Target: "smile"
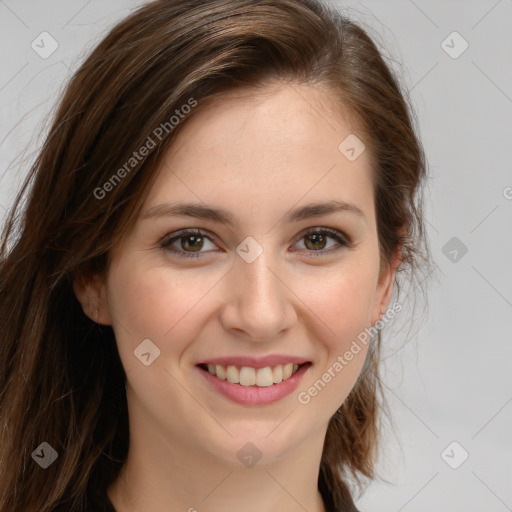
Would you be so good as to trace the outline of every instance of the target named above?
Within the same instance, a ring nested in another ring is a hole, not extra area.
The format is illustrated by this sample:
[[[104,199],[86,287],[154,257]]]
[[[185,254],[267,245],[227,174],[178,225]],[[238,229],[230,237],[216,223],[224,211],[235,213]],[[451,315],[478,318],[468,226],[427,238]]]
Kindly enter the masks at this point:
[[[235,402],[247,405],[263,405],[272,403],[281,399],[293,392],[298,385],[302,377],[311,366],[311,361],[302,364],[292,363],[281,364],[259,368],[243,366],[212,364],[200,364],[196,366],[203,377],[215,391]]]
[[[254,368],[245,366],[239,367],[232,365],[227,366],[219,365],[205,365],[209,373],[221,380],[226,380],[233,384],[239,384],[243,386],[249,386],[268,387],[288,379],[299,369],[299,364],[288,363],[284,365],[277,365],[273,367],[268,366],[263,368]]]

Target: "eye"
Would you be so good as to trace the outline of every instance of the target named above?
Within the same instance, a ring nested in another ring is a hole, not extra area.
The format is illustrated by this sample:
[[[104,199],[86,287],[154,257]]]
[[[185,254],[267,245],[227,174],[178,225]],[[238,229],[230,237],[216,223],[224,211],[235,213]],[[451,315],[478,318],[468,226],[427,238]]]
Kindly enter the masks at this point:
[[[336,230],[328,228],[313,228],[302,234],[299,241],[305,240],[304,247],[305,245],[306,250],[310,250],[309,256],[319,256],[333,253],[340,248],[332,250],[331,248],[336,246],[336,244],[332,244],[329,248],[330,249],[326,251],[327,241],[329,238],[337,242],[343,247],[351,247],[352,243],[348,237]]]
[[[202,249],[207,241],[213,245],[211,237],[201,230],[184,230],[177,233],[166,236],[160,243],[160,247],[165,249],[174,254],[180,257],[187,258],[197,258],[201,257]],[[179,248],[175,247],[175,243],[179,245]]]
[[[187,229],[166,236],[160,243],[160,247],[182,258],[200,258],[203,253],[209,251],[202,251],[206,243],[211,243],[214,248],[213,241],[214,237],[199,229]],[[299,241],[306,240],[305,246],[306,250],[310,252],[310,256],[319,256],[332,253],[339,249],[332,249],[336,244],[331,245],[329,250],[325,250],[329,238],[343,247],[351,247],[352,243],[348,237],[336,230],[328,228],[313,228],[300,235]]]

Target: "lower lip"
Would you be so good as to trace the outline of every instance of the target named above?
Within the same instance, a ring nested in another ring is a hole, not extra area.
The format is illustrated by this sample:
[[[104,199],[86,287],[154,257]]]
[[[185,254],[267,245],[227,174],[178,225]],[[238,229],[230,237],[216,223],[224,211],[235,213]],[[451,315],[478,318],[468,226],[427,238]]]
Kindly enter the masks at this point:
[[[239,384],[234,384],[226,380],[221,380],[200,367],[196,367],[205,379],[216,391],[235,402],[246,405],[266,405],[278,401],[292,393],[297,387],[301,379],[310,367],[312,363],[307,363],[298,368],[296,373],[286,380],[271,386],[264,387],[252,386],[243,386]]]

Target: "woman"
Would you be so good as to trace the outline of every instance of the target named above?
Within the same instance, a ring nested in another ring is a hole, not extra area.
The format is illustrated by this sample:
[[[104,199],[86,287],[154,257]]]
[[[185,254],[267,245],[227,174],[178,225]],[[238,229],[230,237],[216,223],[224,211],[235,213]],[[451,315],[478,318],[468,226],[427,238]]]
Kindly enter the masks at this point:
[[[413,272],[428,260],[419,191],[426,174],[423,152],[411,121],[411,112],[395,78],[365,31],[317,1],[160,0],[144,5],[112,29],[81,66],[67,86],[45,144],[15,202],[2,237],[0,320],[4,330],[1,347],[0,511],[59,511],[262,510],[355,511],[353,485],[373,476],[378,437],[380,329],[402,308],[399,298],[390,306],[400,270]],[[16,214],[25,191],[29,195],[18,227]]]

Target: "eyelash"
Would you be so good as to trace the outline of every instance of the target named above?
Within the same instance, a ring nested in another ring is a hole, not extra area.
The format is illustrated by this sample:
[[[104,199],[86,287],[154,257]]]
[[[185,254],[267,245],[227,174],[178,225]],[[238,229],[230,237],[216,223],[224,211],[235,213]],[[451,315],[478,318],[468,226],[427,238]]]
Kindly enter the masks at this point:
[[[204,231],[197,229],[186,229],[173,234],[167,235],[160,243],[160,247],[181,258],[200,258],[204,252],[189,253],[172,247],[172,243],[182,238],[193,235],[208,239],[209,241],[214,242],[214,238]],[[312,234],[316,234],[327,235],[338,242],[342,247],[351,248],[353,245],[349,238],[336,230],[322,227],[324,228],[311,228],[300,236],[295,243]],[[315,257],[330,254],[338,250],[333,248],[326,250],[310,251],[309,257]]]

